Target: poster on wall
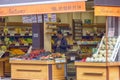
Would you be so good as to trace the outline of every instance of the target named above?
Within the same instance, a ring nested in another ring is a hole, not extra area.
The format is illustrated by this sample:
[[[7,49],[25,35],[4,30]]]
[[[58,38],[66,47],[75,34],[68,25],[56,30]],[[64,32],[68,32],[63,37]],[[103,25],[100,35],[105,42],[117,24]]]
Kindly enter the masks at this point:
[[[37,19],[36,15],[32,15],[31,18],[32,22],[31,20],[32,23],[37,23]]]
[[[49,19],[48,14],[44,14],[44,22],[49,22]]]
[[[22,16],[22,19],[23,23],[42,23],[42,15],[40,14],[38,15],[34,15]]]
[[[37,23],[37,20],[36,15],[29,15],[27,16],[23,16],[22,19],[23,23]]]
[[[56,14],[52,13],[54,14],[51,14],[51,22],[57,22],[56,18],[57,20]]]
[[[38,23],[42,23],[43,22],[42,19],[42,14],[38,14],[40,15],[37,15],[37,19]]]

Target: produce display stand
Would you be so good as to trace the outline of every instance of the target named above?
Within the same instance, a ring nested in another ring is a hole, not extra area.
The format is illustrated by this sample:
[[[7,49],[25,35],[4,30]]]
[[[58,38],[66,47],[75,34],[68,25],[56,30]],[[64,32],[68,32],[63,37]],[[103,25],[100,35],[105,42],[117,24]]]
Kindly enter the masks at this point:
[[[64,71],[65,65],[65,63],[56,63],[53,61],[48,61],[32,60],[10,60],[11,66],[11,78],[12,80],[17,79],[25,79],[30,80],[28,79],[33,80],[33,79],[40,80],[65,80],[65,75],[64,73],[65,69]]]
[[[108,74],[109,80],[119,80],[120,78],[120,72],[119,74],[120,70],[120,62],[115,62],[111,63],[113,62],[108,63],[108,65],[105,64],[107,63],[94,63],[80,62],[75,62],[77,76],[76,77],[77,79],[75,80],[94,80],[92,79],[99,80],[108,80],[106,76],[107,74],[107,68],[109,71],[109,76]]]
[[[4,77],[5,75],[5,62],[10,59],[8,58],[0,58],[0,77]]]

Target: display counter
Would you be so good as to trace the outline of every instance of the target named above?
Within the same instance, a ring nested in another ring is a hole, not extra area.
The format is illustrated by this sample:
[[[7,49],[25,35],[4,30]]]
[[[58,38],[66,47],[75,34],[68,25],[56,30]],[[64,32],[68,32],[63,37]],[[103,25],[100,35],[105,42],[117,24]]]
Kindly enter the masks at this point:
[[[76,70],[77,78],[76,76],[77,79],[75,80],[94,80],[92,79],[99,80],[109,80],[107,78],[107,74],[109,79],[110,80],[119,80],[120,78],[119,69],[120,63],[119,62],[109,63],[108,63],[106,67],[106,63],[96,63],[82,62],[75,62]]]
[[[0,58],[0,77],[4,77],[5,75],[5,62],[9,60],[9,58]]]
[[[29,80],[27,79],[34,80],[32,79],[39,80],[65,80],[65,73],[64,75],[65,71],[64,73],[65,69],[64,71],[65,67],[65,63],[56,63],[53,61],[48,61],[32,60],[10,60],[11,66],[11,76],[12,80],[17,79],[25,79]]]

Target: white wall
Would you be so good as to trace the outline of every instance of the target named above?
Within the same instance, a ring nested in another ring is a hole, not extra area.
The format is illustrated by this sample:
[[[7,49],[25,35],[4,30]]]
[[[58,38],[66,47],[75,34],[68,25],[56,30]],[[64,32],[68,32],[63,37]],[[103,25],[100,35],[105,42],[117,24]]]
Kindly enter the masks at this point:
[[[95,16],[94,19],[94,23],[105,23],[106,21],[106,17],[100,16]]]

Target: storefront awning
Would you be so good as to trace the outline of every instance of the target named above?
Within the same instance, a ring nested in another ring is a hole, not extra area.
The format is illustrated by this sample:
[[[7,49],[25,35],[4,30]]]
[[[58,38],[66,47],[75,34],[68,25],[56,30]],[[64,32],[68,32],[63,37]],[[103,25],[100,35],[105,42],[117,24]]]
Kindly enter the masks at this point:
[[[71,12],[84,11],[86,10],[85,5],[85,1],[87,0],[0,0],[0,16],[5,16],[20,15],[24,15],[39,14],[52,13],[56,13]]]

